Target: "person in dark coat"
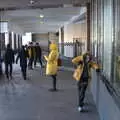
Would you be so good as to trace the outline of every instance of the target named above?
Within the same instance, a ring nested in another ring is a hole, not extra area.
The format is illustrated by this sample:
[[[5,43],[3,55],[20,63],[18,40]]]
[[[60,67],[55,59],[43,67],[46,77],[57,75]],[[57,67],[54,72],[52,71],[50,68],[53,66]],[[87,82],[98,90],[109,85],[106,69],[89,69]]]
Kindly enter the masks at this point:
[[[42,60],[41,59],[42,53],[41,46],[40,48],[39,43],[36,43],[35,48],[35,53],[34,66],[36,66],[37,59],[38,60],[39,60],[41,66],[42,68]]]
[[[24,79],[25,80],[26,80],[26,76],[27,66],[27,59],[28,55],[27,51],[26,51],[24,46],[22,46],[21,50],[20,50],[16,59],[16,65],[18,63],[18,59],[20,59],[20,64],[22,75]]]
[[[9,80],[9,77],[12,78],[12,72],[13,66],[12,65],[14,62],[14,52],[11,47],[9,43],[7,46],[7,48],[5,52],[4,60],[5,64],[5,70],[6,76]],[[9,68],[10,68],[10,69],[9,70]]]

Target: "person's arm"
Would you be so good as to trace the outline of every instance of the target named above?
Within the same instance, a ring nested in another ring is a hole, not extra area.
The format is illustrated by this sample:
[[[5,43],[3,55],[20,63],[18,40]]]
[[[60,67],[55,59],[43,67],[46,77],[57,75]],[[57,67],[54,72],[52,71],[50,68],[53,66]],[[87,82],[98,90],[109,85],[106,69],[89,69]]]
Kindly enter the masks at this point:
[[[29,55],[28,50],[25,50],[26,58],[29,58]]]
[[[40,56],[42,56],[42,51],[41,47],[39,47],[40,51]]]
[[[95,72],[100,72],[100,66],[96,63],[92,61],[91,63],[91,67],[97,71]]]
[[[48,61],[48,56],[44,55],[45,60]]]
[[[12,49],[12,58],[13,64],[15,62],[14,51]]]
[[[79,56],[74,58],[73,57],[72,62],[74,64],[82,64],[83,58],[82,56]]]

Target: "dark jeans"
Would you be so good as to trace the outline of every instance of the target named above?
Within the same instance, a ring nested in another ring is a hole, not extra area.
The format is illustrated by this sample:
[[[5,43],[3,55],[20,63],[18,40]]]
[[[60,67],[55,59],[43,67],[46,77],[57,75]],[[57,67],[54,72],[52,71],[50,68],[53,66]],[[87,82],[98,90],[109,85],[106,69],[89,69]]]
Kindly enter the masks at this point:
[[[10,75],[11,78],[12,76],[12,68],[13,70],[12,66],[12,62],[11,64],[7,64],[6,62],[5,67],[5,72],[8,79],[9,75]]]
[[[27,67],[21,67],[22,77],[23,75],[24,80],[26,80],[26,75]]]
[[[53,75],[51,76],[53,80],[53,89],[56,90],[56,75]]]
[[[83,107],[84,103],[85,94],[87,89],[88,83],[87,82],[85,83],[78,83],[78,90],[79,102],[79,106],[82,107]]]
[[[39,59],[39,62],[42,68],[42,62],[41,57],[35,57],[34,62],[34,66],[36,66],[37,59],[38,61]]]
[[[33,63],[34,59],[33,57],[29,59],[29,61],[28,65],[31,69],[33,67]]]

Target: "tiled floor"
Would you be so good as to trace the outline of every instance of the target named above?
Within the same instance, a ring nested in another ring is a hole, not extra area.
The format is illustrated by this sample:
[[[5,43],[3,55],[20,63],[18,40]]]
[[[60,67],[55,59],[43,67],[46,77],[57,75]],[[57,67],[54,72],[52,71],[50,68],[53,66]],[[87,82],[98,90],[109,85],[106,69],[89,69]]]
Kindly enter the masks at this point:
[[[4,78],[0,79],[0,120],[99,120],[99,116],[92,100],[91,94],[88,92],[86,96],[86,105],[87,109],[84,113],[79,113],[77,110],[77,92],[76,83],[72,78],[72,72],[63,71],[59,71],[58,75],[58,79],[57,83],[59,90],[58,92],[51,92],[48,90],[52,85],[52,81],[50,77],[46,77],[43,68],[42,72],[39,67],[31,71],[28,71],[28,78],[30,78],[26,81],[23,80],[20,73],[20,69],[18,65],[14,65],[14,70],[13,79],[10,81],[8,81]]]

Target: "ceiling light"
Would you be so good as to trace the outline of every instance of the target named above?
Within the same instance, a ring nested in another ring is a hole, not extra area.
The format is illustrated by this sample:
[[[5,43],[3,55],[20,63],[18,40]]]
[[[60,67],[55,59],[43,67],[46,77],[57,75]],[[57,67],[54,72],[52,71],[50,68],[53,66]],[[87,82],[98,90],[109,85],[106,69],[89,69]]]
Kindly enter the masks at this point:
[[[40,18],[44,18],[44,15],[42,14],[40,14]]]
[[[30,4],[34,4],[36,2],[34,0],[30,0]]]

